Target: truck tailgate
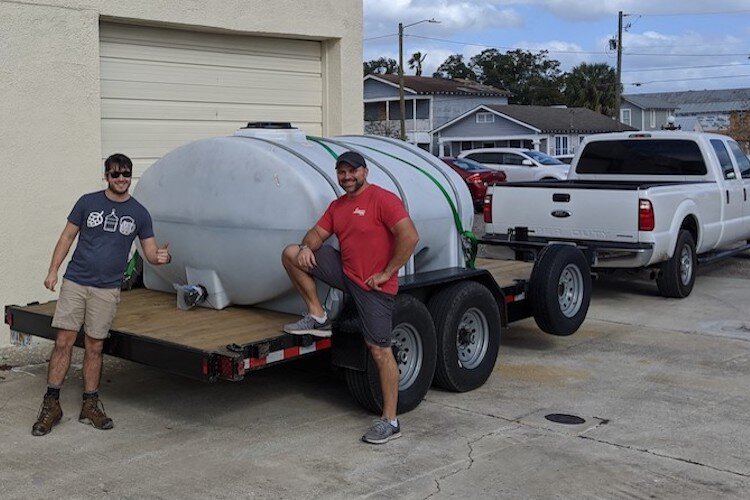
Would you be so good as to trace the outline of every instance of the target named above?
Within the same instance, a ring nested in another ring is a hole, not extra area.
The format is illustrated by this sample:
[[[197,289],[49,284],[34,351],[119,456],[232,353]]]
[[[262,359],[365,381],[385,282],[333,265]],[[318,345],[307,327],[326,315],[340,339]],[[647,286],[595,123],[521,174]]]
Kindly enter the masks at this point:
[[[592,240],[634,243],[638,241],[638,208],[639,190],[578,186],[563,182],[557,183],[547,182],[543,183],[511,183],[504,185],[497,185],[491,188],[493,221],[486,226],[487,233],[506,234],[509,228],[528,227],[529,236],[538,237],[583,240]]]

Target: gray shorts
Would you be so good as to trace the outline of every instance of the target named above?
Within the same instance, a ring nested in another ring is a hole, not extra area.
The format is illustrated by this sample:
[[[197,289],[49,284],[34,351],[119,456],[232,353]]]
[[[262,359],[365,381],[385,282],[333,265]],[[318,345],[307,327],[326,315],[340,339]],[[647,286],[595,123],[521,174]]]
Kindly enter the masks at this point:
[[[353,298],[358,314],[364,337],[367,342],[381,347],[389,347],[392,342],[392,317],[395,301],[395,296],[374,290],[366,291],[345,276],[339,251],[329,245],[324,245],[315,252],[317,266],[312,269],[311,273],[314,277],[335,288],[342,290]]]

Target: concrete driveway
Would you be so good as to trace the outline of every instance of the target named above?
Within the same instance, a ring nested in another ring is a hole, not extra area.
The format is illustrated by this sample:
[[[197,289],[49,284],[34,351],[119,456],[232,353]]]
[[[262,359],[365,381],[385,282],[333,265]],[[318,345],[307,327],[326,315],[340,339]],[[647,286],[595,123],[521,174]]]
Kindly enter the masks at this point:
[[[0,375],[0,485],[2,498],[92,497],[135,498],[347,498],[364,496],[378,498],[600,497],[613,498],[746,498],[750,487],[750,397],[750,255],[744,254],[726,263],[701,270],[693,295],[683,301],[659,298],[653,283],[630,279],[604,278],[596,282],[591,309],[582,330],[563,339],[541,333],[530,319],[505,330],[496,370],[486,385],[470,393],[456,394],[433,389],[417,410],[402,416],[403,437],[378,448],[358,441],[372,418],[353,402],[340,375],[330,370],[324,357],[260,371],[242,382],[205,385],[113,358],[106,358],[101,393],[107,411],[115,419],[115,430],[99,431],[77,422],[82,384],[79,364],[74,366],[62,391],[63,421],[45,438],[29,435],[44,389],[48,344],[3,351]],[[555,423],[544,418],[553,413],[571,414],[586,421],[576,425]]]

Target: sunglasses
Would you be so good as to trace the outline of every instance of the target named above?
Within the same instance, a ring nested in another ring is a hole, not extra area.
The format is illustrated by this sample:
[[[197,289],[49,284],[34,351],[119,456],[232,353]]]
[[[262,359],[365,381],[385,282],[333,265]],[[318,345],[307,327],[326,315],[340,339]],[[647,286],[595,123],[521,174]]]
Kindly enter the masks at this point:
[[[108,172],[107,174],[110,178],[115,179],[119,178],[121,176],[128,178],[132,177],[132,172],[130,171],[120,171],[122,172],[116,171],[111,171],[113,172]]]

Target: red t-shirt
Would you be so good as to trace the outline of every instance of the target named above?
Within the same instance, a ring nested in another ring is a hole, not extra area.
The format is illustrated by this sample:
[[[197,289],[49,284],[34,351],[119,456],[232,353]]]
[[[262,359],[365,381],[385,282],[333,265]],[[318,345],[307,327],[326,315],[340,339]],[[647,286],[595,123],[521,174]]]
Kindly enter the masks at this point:
[[[353,199],[346,194],[333,201],[317,223],[322,229],[337,236],[340,246],[344,274],[364,290],[371,290],[369,286],[365,284],[365,280],[374,274],[384,271],[395,251],[395,237],[391,230],[394,225],[408,216],[403,204],[396,195],[376,185],[370,185]],[[394,295],[398,292],[398,276],[395,272],[390,280],[380,286],[383,292]]]

